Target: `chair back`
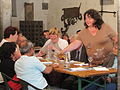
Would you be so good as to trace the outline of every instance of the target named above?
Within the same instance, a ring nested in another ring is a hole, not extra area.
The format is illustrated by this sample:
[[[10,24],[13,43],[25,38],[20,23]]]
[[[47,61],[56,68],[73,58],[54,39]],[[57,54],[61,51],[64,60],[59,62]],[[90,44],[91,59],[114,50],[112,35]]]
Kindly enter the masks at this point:
[[[42,90],[40,89],[39,89],[26,81],[25,81],[21,79],[20,78],[20,83],[22,86],[22,90],[28,90],[28,86],[30,86],[36,90]]]
[[[3,78],[5,85],[5,90],[12,90],[10,86],[8,85],[8,81],[12,81],[12,82],[20,84],[19,83],[21,82],[13,80],[11,80],[13,79],[5,74],[6,73],[1,72],[1,74]]]
[[[22,90],[28,90],[28,86],[30,86],[36,90],[42,90],[40,89],[39,89],[31,84],[21,79],[18,80],[20,81],[16,81],[14,80],[10,77],[5,74],[6,73],[1,72],[1,74],[3,78],[5,85],[5,90],[11,90],[13,89],[9,86],[8,81],[11,81],[15,83],[23,85],[22,86]]]

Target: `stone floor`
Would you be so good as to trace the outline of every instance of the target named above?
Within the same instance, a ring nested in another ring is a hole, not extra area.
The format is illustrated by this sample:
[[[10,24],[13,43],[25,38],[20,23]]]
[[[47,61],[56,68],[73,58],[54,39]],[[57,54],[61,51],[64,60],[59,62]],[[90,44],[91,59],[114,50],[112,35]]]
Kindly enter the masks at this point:
[[[47,89],[42,89],[45,90],[66,90],[68,89],[63,89],[56,87],[50,86],[49,85]],[[4,85],[0,85],[0,90],[5,90],[3,86]]]
[[[46,90],[66,90],[68,89],[63,89],[56,87],[50,86],[49,85],[47,89],[43,89]]]

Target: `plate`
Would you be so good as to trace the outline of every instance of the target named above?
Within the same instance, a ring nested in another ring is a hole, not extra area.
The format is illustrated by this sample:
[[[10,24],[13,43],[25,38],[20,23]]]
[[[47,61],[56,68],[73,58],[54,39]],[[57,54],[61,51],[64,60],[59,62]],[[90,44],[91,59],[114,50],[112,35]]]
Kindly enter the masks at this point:
[[[39,59],[44,59],[41,57],[36,57]]]
[[[41,62],[46,65],[52,64],[52,62]]]

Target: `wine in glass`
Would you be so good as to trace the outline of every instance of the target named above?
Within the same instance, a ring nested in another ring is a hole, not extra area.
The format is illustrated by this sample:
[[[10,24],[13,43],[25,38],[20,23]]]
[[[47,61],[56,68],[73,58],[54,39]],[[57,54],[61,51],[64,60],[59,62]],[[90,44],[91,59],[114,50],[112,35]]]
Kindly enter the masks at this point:
[[[93,57],[92,59],[91,55],[89,58],[88,56],[89,65],[92,66]]]

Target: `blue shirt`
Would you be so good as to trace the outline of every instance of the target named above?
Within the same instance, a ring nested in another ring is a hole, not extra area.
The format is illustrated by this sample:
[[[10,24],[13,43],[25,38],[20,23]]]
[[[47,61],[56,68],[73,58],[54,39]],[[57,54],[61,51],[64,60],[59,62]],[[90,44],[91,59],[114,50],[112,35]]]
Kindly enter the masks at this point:
[[[43,89],[48,85],[47,82],[43,76],[42,72],[45,70],[46,66],[42,63],[41,63],[39,59],[38,59],[34,56],[22,56],[16,61],[15,66],[15,70],[18,78],[22,79],[28,82],[36,87],[40,89]]]

